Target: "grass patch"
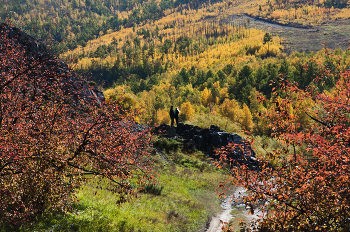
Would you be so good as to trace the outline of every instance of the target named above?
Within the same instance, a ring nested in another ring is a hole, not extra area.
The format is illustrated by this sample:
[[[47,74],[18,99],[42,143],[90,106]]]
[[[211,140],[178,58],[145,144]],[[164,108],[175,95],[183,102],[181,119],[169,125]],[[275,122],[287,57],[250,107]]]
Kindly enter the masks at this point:
[[[89,182],[78,191],[77,196],[79,202],[74,205],[75,212],[49,217],[32,226],[20,228],[19,231],[138,231],[196,231],[204,227],[213,214],[221,211],[219,198],[215,193],[215,189],[218,183],[228,179],[227,174],[210,166],[209,161],[205,161],[203,153],[184,154],[177,150],[177,151],[165,154],[170,161],[169,163],[164,161],[158,156],[154,157],[157,164],[156,168],[159,174],[156,184],[144,185],[142,190],[134,201],[117,206],[116,202],[119,197],[107,191],[97,188],[93,181]]]

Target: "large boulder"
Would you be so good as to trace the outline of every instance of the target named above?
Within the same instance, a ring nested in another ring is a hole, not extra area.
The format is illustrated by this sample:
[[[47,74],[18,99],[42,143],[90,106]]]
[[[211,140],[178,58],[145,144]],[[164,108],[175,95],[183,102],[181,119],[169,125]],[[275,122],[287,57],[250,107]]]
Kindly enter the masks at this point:
[[[172,138],[173,138],[177,135],[176,132],[175,128],[166,124],[162,124],[159,126],[154,128],[154,132],[157,134],[159,134],[165,137]]]

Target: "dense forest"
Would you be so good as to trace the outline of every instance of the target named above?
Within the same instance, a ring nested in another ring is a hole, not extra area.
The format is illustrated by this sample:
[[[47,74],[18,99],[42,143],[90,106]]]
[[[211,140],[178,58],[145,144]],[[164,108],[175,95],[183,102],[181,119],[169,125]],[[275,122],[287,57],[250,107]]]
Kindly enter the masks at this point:
[[[176,6],[190,2],[182,1],[160,1],[158,4],[153,1],[133,0],[128,1],[106,0],[86,0],[48,1],[44,0],[40,1],[35,0],[17,1],[7,1],[5,0],[0,2],[1,9],[0,12],[1,21],[10,20],[22,28],[37,39],[51,45],[56,54],[58,54],[77,47],[77,45],[86,46],[87,42],[109,31],[113,31],[120,30],[121,27],[131,27],[135,25],[142,24],[159,19]],[[198,7],[203,1],[190,1],[191,7]]]
[[[214,202],[214,190],[222,196],[216,185],[230,193],[229,186],[242,186],[251,193],[242,200],[253,215],[257,205],[264,212],[272,213],[258,223],[257,231],[336,231],[349,229],[349,149],[349,92],[350,44],[349,38],[350,10],[348,0],[321,0],[315,1],[293,0],[216,0],[58,0],[0,0],[0,21],[19,29],[31,36],[28,49],[23,44],[24,34],[11,41],[12,29],[0,28],[1,77],[0,94],[0,132],[5,139],[0,140],[5,155],[0,157],[0,200],[4,206],[0,211],[0,230],[33,228],[47,230],[46,223],[53,230],[91,230],[94,223],[100,227],[95,230],[146,231],[178,230],[193,231],[201,230],[218,205],[205,206],[207,197]],[[261,171],[252,172],[244,167],[234,167],[228,155],[236,145],[232,144],[217,150],[218,161],[209,160],[198,150],[189,152],[176,140],[154,137],[146,128],[170,123],[169,113],[170,105],[180,108],[179,121],[206,129],[214,124],[227,132],[236,133],[253,144]],[[305,53],[290,49],[292,39],[306,43],[317,35],[324,36],[323,49],[311,47]],[[107,199],[127,206],[123,209],[98,208],[90,198],[91,192],[95,193],[94,200],[101,201]],[[343,37],[338,41],[342,46],[329,48],[329,34],[333,30]],[[226,232],[238,228],[249,231],[251,227],[241,221],[233,226],[232,222],[222,227]],[[87,218],[85,211],[97,214],[89,219],[79,218],[79,228],[74,227],[78,211]],[[132,199],[141,193],[144,198],[133,205]],[[103,92],[104,96],[87,103],[86,100]],[[49,223],[43,219],[47,213],[54,217]],[[43,201],[31,195],[43,195]],[[35,227],[25,227],[26,222],[32,223]],[[82,199],[82,203],[75,201],[75,197]],[[102,209],[109,216],[100,215]],[[139,216],[137,206],[143,209]],[[60,77],[68,87],[59,82]],[[159,211],[164,206],[168,212]],[[149,207],[153,210],[147,217]],[[271,204],[259,205],[263,201]],[[11,31],[8,36],[4,29]],[[93,175],[96,179],[84,176]]]
[[[231,1],[226,1],[220,2],[199,0],[193,1],[180,0],[172,1],[168,0],[154,1],[132,0],[63,0],[59,1],[41,0],[27,0],[23,1],[17,0],[12,1],[8,0],[2,0],[0,3],[0,16],[2,21],[10,20],[11,22],[20,27],[38,40],[51,45],[56,54],[60,54],[68,50],[75,49],[78,45],[85,47],[88,41],[95,39],[102,35],[117,31],[123,28],[130,28],[154,22],[177,11],[182,13],[184,9],[207,9],[212,5],[217,5],[221,12],[238,12],[244,12],[251,15],[267,18],[284,23],[291,22],[302,24],[319,24],[326,21],[348,17],[347,1],[343,0],[335,1],[273,1],[261,2],[257,0],[242,3]],[[255,7],[246,7],[248,4]]]

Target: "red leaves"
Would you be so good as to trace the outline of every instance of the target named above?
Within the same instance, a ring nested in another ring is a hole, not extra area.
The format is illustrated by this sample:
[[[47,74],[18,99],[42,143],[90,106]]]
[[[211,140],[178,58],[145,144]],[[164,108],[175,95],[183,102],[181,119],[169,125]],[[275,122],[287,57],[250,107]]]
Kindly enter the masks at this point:
[[[117,103],[111,101],[106,103],[97,98],[90,92],[94,90],[69,70],[67,66],[57,60],[49,54],[44,55],[49,59],[42,59],[36,54],[24,53],[20,44],[15,45],[5,37],[0,38],[0,53],[1,57],[0,78],[0,223],[6,223],[19,224],[24,223],[34,215],[39,215],[44,212],[65,211],[69,209],[72,201],[72,195],[85,179],[89,175],[104,177],[111,182],[110,190],[121,194],[120,203],[130,199],[127,195],[134,195],[134,191],[127,181],[135,175],[139,180],[148,180],[153,178],[152,171],[148,158],[150,145],[149,131],[134,123],[132,114],[125,115]]]

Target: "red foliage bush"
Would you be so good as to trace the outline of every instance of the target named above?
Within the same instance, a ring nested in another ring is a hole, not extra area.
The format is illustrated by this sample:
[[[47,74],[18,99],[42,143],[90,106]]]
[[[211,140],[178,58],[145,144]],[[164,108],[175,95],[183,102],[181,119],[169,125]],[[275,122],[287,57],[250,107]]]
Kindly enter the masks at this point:
[[[126,200],[135,193],[127,180],[137,175],[140,181],[151,178],[148,159],[150,143],[150,137],[147,130],[140,128],[133,120],[133,113],[120,113],[118,104],[111,101],[105,102],[95,87],[87,85],[86,81],[76,76],[63,62],[59,61],[31,38],[18,30],[2,24],[0,30],[0,161],[0,223],[20,224],[32,219],[37,215],[48,212],[61,212],[67,210],[71,205],[73,193],[85,181],[87,176],[92,175],[107,178],[111,183],[109,190],[120,194],[120,203]]]

